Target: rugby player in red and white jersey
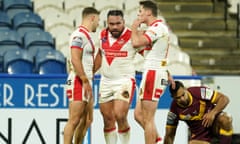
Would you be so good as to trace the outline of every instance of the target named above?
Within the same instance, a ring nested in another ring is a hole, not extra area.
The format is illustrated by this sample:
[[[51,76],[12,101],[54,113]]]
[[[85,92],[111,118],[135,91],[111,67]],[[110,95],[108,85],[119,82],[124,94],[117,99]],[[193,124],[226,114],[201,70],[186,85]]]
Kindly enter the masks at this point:
[[[176,131],[179,120],[186,122],[189,128],[190,132],[189,144],[210,144],[214,136],[219,137],[219,144],[231,144],[232,138],[233,129],[232,124],[232,118],[225,112],[223,112],[224,108],[229,104],[229,98],[225,95],[217,91],[204,86],[192,87],[185,88],[182,82],[176,80],[175,84],[175,88],[170,88],[170,92],[173,99],[167,118],[166,133],[164,140],[164,144],[173,144],[175,135],[176,135]]]
[[[101,76],[99,92],[99,100],[100,110],[103,117],[104,124],[104,128],[103,128],[106,144],[117,144],[118,138],[119,137],[121,144],[129,144],[130,136],[130,126],[128,122],[127,117],[128,111],[134,94],[135,86],[135,70],[133,62],[137,50],[133,48],[130,41],[131,35],[131,30],[125,26],[124,15],[121,10],[110,10],[107,15],[107,28],[102,30],[100,34],[100,50],[102,58],[102,62],[100,72]]]
[[[157,144],[161,142],[161,138],[158,134],[154,119],[155,119],[155,114],[158,104],[160,98],[164,92],[169,82],[174,83],[173,79],[166,69],[166,64],[169,45],[169,30],[163,21],[157,18],[158,12],[158,8],[156,4],[152,1],[145,0],[147,1],[139,1],[140,6],[139,10],[138,17],[133,23],[131,28],[132,32],[131,40],[134,47],[137,48],[144,46],[144,54],[143,52],[144,60],[144,64],[143,68],[144,70],[140,86],[139,99],[136,106],[135,111],[135,118],[137,122],[141,125],[144,130],[145,140],[145,144]],[[148,27],[144,33],[139,30],[139,26],[142,24],[146,24]]]
[[[64,144],[72,144],[72,140],[75,133],[76,137],[74,143],[78,144],[82,143],[82,141],[86,133],[87,129],[90,125],[92,121],[93,105],[93,100],[92,83],[94,72],[95,54],[95,47],[92,40],[90,36],[90,32],[95,32],[99,24],[99,11],[92,7],[85,7],[82,13],[82,17],[83,19],[81,24],[72,34],[70,38],[70,44],[69,48],[71,52],[68,58],[68,75],[66,87],[66,91],[69,101],[69,118],[66,125],[64,129]]]

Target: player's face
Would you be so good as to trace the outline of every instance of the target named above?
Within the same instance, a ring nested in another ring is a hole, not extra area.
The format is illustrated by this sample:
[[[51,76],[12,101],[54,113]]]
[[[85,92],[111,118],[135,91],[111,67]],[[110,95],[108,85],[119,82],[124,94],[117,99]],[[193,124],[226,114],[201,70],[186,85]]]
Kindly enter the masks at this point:
[[[180,87],[177,92],[177,94],[173,97],[177,103],[178,104],[181,106],[184,106],[185,107],[189,105],[190,100],[186,89],[182,87]]]
[[[147,18],[148,12],[148,10],[144,9],[143,6],[140,6],[138,13],[138,19],[143,23],[145,23]]]
[[[111,14],[108,18],[108,20],[107,20],[109,32],[111,33],[114,38],[119,38],[121,35],[124,29],[125,23],[124,24],[124,19],[120,16],[111,16]]]

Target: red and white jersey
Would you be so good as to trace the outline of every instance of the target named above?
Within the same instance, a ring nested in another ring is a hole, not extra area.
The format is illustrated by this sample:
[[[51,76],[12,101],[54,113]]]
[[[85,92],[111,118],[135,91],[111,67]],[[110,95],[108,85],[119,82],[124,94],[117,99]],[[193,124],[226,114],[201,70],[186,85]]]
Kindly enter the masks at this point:
[[[93,77],[93,70],[95,47],[91,38],[89,32],[85,27],[81,26],[78,28],[71,34],[69,44],[70,49],[68,50],[74,49],[74,48],[82,50],[82,61],[85,73],[89,79],[92,79]],[[73,66],[71,62],[71,54],[68,58],[68,71],[69,69],[71,73],[75,73],[74,67]]]
[[[127,28],[125,28],[121,36],[117,39],[113,37],[112,36],[110,32],[106,29],[103,30],[100,35],[101,40],[100,43],[100,48],[102,56],[101,74],[103,78],[108,79],[119,79],[128,77],[129,78],[134,78],[135,76],[135,68],[133,63],[134,57],[136,53],[136,50],[132,47],[130,37],[131,39],[131,30]]]
[[[144,65],[144,69],[156,69],[165,68],[166,63],[167,59],[167,55],[169,46],[169,32],[168,27],[164,24],[162,20],[156,20],[147,28],[145,33],[144,34],[147,38],[149,41],[150,45],[147,46],[144,50],[144,59],[145,57]]]

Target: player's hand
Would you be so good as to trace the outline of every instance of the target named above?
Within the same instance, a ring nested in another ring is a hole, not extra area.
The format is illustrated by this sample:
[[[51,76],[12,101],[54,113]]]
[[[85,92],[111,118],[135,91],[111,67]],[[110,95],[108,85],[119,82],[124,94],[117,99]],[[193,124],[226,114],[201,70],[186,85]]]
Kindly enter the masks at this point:
[[[142,22],[140,19],[136,19],[133,21],[132,28],[133,29],[137,29],[140,25]]]
[[[87,83],[83,83],[83,87],[85,92],[84,95],[84,97],[87,99],[91,99],[89,98],[93,97],[92,88],[89,82],[85,82]]]
[[[203,125],[204,127],[208,127],[212,126],[213,122],[215,118],[215,114],[214,114],[211,112],[207,113],[203,116],[202,126]]]

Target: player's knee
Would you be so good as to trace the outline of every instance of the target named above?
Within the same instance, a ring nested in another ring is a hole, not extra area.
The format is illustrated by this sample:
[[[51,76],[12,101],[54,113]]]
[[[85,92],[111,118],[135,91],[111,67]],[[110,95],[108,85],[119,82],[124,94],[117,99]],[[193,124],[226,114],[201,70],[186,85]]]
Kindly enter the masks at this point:
[[[119,120],[125,119],[126,115],[126,113],[124,112],[118,112],[120,113],[115,113],[115,117],[118,121]]]
[[[69,122],[74,128],[78,126],[77,125],[79,124],[80,119],[78,118],[71,118],[73,119],[69,119]]]
[[[219,120],[220,126],[225,129],[229,129],[228,130],[232,128],[232,117],[226,113],[224,113],[220,115]]]

